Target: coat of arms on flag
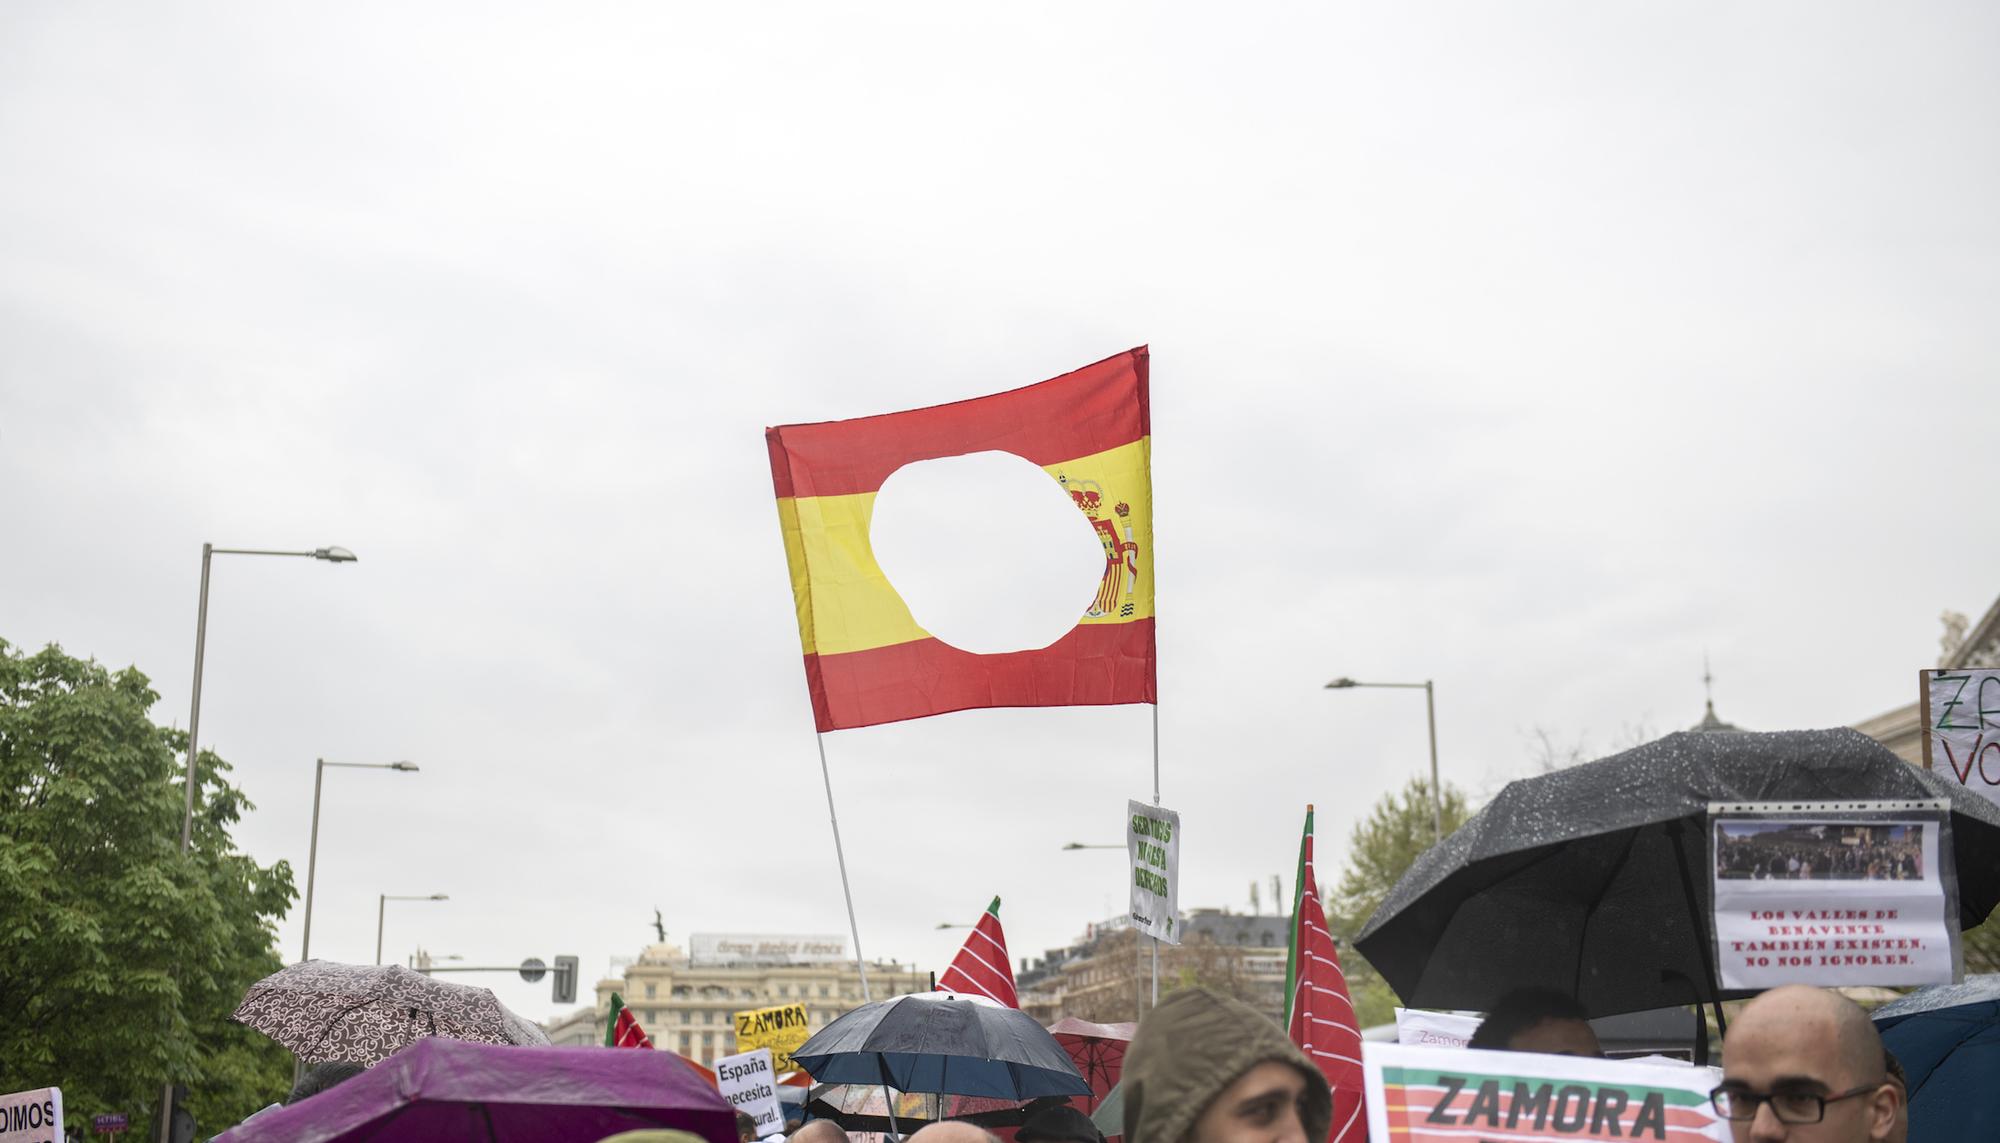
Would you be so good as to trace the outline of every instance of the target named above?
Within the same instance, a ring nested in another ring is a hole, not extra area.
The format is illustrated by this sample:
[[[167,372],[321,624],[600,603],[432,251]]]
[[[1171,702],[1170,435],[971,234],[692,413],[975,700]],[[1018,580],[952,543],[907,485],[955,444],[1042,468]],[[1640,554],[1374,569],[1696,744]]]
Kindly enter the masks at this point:
[[[939,406],[842,421],[774,427],[766,435],[816,724],[820,731],[857,727],[982,707],[1126,704],[1156,701],[1147,349],[1142,346],[1060,377],[1008,392]],[[1104,549],[1105,564],[1098,590],[1075,628],[1040,650],[981,655],[950,646],[920,627],[878,563],[868,536],[876,495],[890,475],[906,464],[981,451],[1009,452],[1031,461],[1057,480],[1089,520]]]

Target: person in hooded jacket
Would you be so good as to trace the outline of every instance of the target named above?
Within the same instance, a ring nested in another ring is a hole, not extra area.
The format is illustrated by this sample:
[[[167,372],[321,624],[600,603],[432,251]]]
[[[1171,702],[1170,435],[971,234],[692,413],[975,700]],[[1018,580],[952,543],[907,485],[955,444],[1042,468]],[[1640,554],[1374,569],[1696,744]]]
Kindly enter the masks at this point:
[[[1123,1061],[1124,1137],[1127,1143],[1325,1143],[1332,1123],[1332,1096],[1325,1077],[1270,1017],[1243,1003],[1200,987],[1175,992],[1142,1020]]]

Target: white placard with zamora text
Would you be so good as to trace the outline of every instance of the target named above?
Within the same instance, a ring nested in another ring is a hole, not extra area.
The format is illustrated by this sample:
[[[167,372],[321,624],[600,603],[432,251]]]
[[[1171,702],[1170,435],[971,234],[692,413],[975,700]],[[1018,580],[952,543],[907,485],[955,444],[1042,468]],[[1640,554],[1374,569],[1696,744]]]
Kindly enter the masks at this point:
[[[756,1121],[756,1133],[759,1138],[782,1131],[784,1124],[783,1112],[776,1090],[776,1075],[770,1048],[760,1048],[749,1052],[717,1058],[715,1068],[720,1094],[739,1111],[749,1115]]]
[[[50,1087],[0,1095],[0,1143],[61,1143],[64,1137],[62,1096],[59,1088]]]
[[[1147,803],[1128,800],[1127,841],[1131,867],[1131,920],[1137,930],[1170,944],[1179,944],[1177,897],[1180,824],[1178,813]]]

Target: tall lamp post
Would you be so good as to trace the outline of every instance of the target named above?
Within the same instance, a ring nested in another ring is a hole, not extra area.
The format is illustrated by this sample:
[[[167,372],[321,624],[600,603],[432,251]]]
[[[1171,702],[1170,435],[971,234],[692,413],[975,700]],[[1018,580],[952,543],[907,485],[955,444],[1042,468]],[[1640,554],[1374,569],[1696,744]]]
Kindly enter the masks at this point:
[[[1380,688],[1421,689],[1425,691],[1431,767],[1431,788],[1434,822],[1434,841],[1442,841],[1442,802],[1438,763],[1433,680],[1426,680],[1420,683],[1396,683],[1360,682],[1343,676],[1327,684],[1324,689]]]
[[[312,558],[336,564],[357,561],[358,557],[346,548],[331,546],[306,551],[218,548],[204,542],[198,606],[197,631],[184,793],[184,817],[180,848],[184,855],[191,847],[192,818],[195,800],[199,721],[211,560],[213,554],[234,554]]]
[[[315,790],[309,854],[308,885],[304,910],[304,931],[301,962],[309,959],[311,921],[316,870],[316,849],[324,769],[330,767],[383,769],[414,773],[419,770],[419,766],[407,761],[378,764],[331,762],[316,758]]]
[[[422,896],[403,896],[378,894],[378,938],[375,965],[381,965],[386,901],[390,900],[407,901],[445,901],[449,899],[447,894],[437,894]]]

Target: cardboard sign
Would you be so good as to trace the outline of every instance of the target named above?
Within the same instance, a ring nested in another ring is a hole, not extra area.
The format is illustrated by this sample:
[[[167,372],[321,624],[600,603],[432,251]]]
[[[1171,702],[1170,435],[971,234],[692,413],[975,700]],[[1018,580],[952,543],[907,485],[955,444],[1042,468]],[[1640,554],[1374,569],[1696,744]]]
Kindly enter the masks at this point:
[[[796,1069],[789,1055],[811,1038],[805,1004],[795,1003],[733,1013],[738,1052],[746,1052],[754,1048],[764,1048],[771,1052],[773,1065],[779,1073]]]
[[[719,1093],[739,1111],[748,1114],[756,1121],[758,1138],[781,1131],[784,1126],[783,1112],[776,1091],[775,1070],[770,1049],[759,1048],[753,1051],[717,1058],[715,1066]]]
[[[0,1095],[0,1143],[61,1143],[64,1137],[62,1097],[60,1089],[51,1087]]]
[[[1491,1143],[1562,1140],[1580,1143],[1728,1143],[1729,1124],[1715,1114],[1708,1098],[1715,1081],[1709,1070],[1544,1054],[1369,1043],[1362,1049],[1371,1139],[1415,1143]]]
[[[1180,823],[1178,813],[1147,803],[1128,801],[1127,837],[1131,869],[1131,919],[1136,929],[1169,944],[1180,944],[1177,928],[1178,916],[1177,900]]]
[[[1744,813],[1713,813],[1710,832],[1716,960],[1722,988],[1764,989],[1791,982],[1833,987],[1868,985],[1897,986],[1953,982],[1955,960],[1955,906],[1949,909],[1940,862],[1951,855],[1939,845],[1944,816],[1937,810],[1910,809],[1857,815],[1810,811],[1787,815],[1747,807]]]
[[[1921,671],[1925,725],[1923,742],[1926,767],[1991,801],[2000,803],[2000,669],[1961,669]]]
[[[1398,1044],[1445,1047],[1465,1047],[1483,1020],[1482,1016],[1430,1010],[1417,1010],[1398,1007],[1394,1009]]]

